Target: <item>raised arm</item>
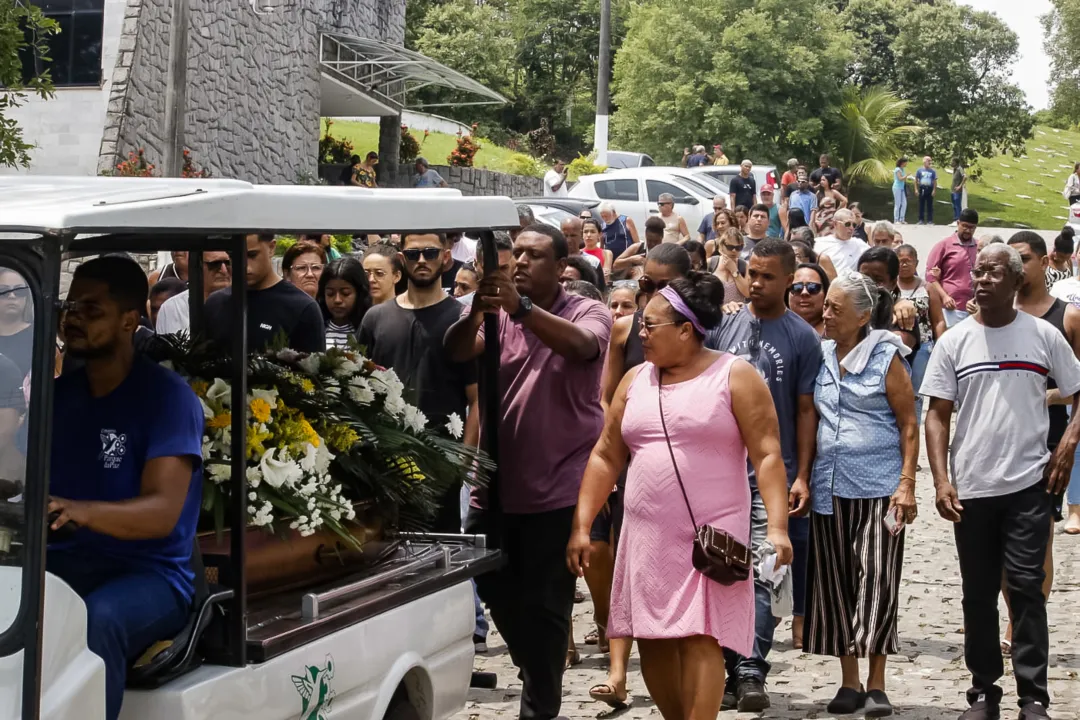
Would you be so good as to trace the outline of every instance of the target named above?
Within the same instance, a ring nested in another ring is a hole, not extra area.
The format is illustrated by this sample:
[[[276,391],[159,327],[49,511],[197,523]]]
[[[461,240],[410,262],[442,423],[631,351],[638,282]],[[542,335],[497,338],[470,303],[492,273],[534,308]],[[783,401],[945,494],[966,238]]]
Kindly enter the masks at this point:
[[[629,451],[623,439],[621,430],[628,388],[643,366],[639,366],[626,373],[615,392],[614,399],[605,416],[605,426],[588,460],[579,492],[570,540],[567,550],[567,563],[570,570],[575,576],[582,577],[590,562],[590,529],[594,519],[612,492],[620,474],[628,463]]]
[[[731,366],[729,383],[733,411],[751,462],[755,470],[758,487],[767,511],[767,537],[777,551],[779,565],[791,563],[793,553],[788,534],[788,492],[786,471],[782,455],[777,414],[767,385],[755,369],[743,360],[737,360]]]
[[[633,322],[633,315],[617,319],[613,324],[604,371],[601,395],[601,406],[606,416],[624,374],[623,369],[625,358],[625,348]]]
[[[617,272],[623,272],[630,271],[635,265],[643,265],[645,261],[645,256],[637,254],[640,247],[640,243],[636,243],[631,245],[617,258],[613,261],[613,270]]]

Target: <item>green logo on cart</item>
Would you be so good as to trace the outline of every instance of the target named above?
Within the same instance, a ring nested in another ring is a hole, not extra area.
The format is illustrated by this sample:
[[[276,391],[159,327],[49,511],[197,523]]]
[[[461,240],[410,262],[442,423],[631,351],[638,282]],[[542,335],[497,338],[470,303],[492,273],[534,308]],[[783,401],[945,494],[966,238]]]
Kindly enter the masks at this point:
[[[334,676],[334,662],[331,655],[326,655],[325,667],[307,666],[304,674],[300,676],[292,676],[291,678],[302,700],[302,708],[299,720],[327,720],[327,714],[330,710],[334,695],[331,683]]]

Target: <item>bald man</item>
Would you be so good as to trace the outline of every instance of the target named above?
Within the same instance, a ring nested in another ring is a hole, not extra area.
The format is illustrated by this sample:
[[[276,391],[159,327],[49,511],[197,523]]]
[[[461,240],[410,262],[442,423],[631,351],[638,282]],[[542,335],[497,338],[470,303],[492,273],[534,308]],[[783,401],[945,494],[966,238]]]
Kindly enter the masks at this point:
[[[581,249],[582,243],[582,231],[583,221],[578,217],[570,217],[563,221],[561,225],[561,230],[566,239],[570,256],[583,256],[596,269],[600,269],[600,261],[593,255],[582,253]]]

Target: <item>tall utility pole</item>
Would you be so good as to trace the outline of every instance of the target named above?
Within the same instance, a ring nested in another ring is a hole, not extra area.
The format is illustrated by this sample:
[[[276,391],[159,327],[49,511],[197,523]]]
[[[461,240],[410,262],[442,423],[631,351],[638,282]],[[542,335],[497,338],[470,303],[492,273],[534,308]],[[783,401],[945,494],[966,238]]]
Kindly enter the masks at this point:
[[[594,147],[596,154],[596,164],[606,165],[608,146],[609,112],[609,77],[611,73],[610,29],[611,23],[611,0],[600,0],[600,27],[597,84],[596,115],[594,133]]]

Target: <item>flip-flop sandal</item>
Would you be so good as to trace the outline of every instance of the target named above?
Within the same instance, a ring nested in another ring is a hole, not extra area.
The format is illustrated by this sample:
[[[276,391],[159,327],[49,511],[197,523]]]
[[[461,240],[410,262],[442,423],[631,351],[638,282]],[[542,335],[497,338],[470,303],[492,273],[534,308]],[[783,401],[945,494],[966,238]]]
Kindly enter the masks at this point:
[[[1000,645],[1001,650],[1003,657],[1011,657],[1011,641],[1002,638]]]
[[[568,651],[565,664],[565,669],[569,669],[570,667],[582,664],[583,661],[579,652],[578,652],[576,648],[574,650]]]
[[[584,640],[584,644],[590,646],[599,644],[600,636],[598,630],[595,629],[586,634]]]
[[[579,604],[584,602],[586,598],[584,594],[579,590],[575,589],[574,600],[573,600],[575,604]]]
[[[620,710],[627,707],[627,702],[628,696],[621,699],[618,698],[615,689],[611,684],[603,683],[594,686],[590,689],[589,694],[592,699],[606,704],[616,710]]]

